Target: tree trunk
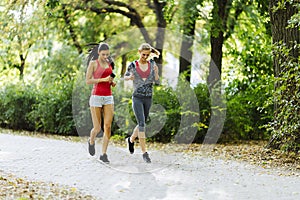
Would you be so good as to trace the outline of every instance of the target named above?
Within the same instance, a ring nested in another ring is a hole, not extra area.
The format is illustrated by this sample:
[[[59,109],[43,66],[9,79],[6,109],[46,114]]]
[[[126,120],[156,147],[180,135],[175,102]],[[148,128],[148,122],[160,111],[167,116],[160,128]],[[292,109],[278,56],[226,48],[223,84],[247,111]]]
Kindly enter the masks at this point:
[[[179,69],[179,73],[185,73],[187,82],[190,82],[191,76],[191,66],[192,58],[193,52],[192,54],[192,49],[194,38],[195,27],[196,23],[195,19],[189,24],[190,26],[190,28],[188,29],[184,29],[184,34],[182,40],[181,48],[180,52],[180,56],[179,63],[180,61]]]
[[[279,85],[279,81],[275,82],[275,90],[280,90],[280,97],[275,98],[274,107],[274,121],[273,134],[268,144],[268,148],[279,148],[286,143],[292,148],[296,146],[299,148],[300,139],[299,128],[295,130],[296,124],[299,114],[297,110],[299,106],[298,100],[295,95],[299,94],[299,89],[297,86],[297,69],[294,69],[295,65],[299,65],[299,55],[300,33],[296,25],[294,28],[288,27],[290,18],[299,12],[296,6],[297,3],[293,3],[285,2],[284,7],[278,7],[278,4],[283,2],[279,0],[271,0],[269,6],[273,44],[275,51],[273,51],[274,69],[274,76],[283,78]],[[287,108],[295,111],[291,113],[286,113]],[[290,72],[288,79],[282,75]],[[286,86],[284,90],[279,88],[284,84]]]
[[[122,62],[121,63],[122,67],[121,72],[121,77],[123,77],[126,71],[127,66],[126,62],[127,64],[127,58],[126,54],[122,54],[121,58],[122,56]]]
[[[211,104],[211,117],[208,131],[203,142],[205,144],[215,144],[217,141],[222,131],[226,115],[224,100],[224,96],[222,94],[221,87],[222,57],[222,49],[224,41],[225,30],[227,30],[227,21],[229,10],[231,7],[232,1],[228,0],[214,0],[212,14],[213,19],[212,20],[213,27],[211,29],[211,35],[210,39],[211,47],[211,58],[209,66],[209,73],[207,81],[210,94]]]
[[[211,35],[210,39],[211,47],[211,59],[209,67],[208,83],[209,87],[210,88],[214,87],[215,84],[221,80],[222,64],[222,48],[224,41],[224,30],[226,30],[226,22],[228,14],[229,13],[226,13],[227,0],[215,0],[214,2],[214,6],[212,12],[213,19],[213,24],[215,24],[215,26],[211,28]]]
[[[299,31],[297,27],[293,28],[287,28],[288,24],[288,22],[291,18],[293,15],[297,13],[297,8],[293,5],[286,3],[286,8],[284,9],[279,9],[274,12],[273,13],[272,8],[278,6],[278,2],[282,2],[278,0],[271,0],[270,3],[270,8],[271,26],[273,43],[276,47],[281,41],[288,49],[292,49],[289,53],[290,57],[292,57],[296,59],[298,59],[299,55],[299,48],[296,48],[295,42],[299,43]],[[274,67],[275,77],[279,77],[282,70],[280,66],[280,60],[285,59],[279,55],[274,54]]]
[[[70,20],[69,17],[69,15],[65,5],[63,4],[62,6],[64,18],[64,20],[69,30],[71,38],[73,42],[73,44],[76,48],[79,54],[81,54],[83,52],[82,48],[79,43],[78,40],[77,36],[74,30]]]
[[[167,23],[164,16],[164,12],[163,10],[166,4],[165,2],[161,2],[157,0],[154,0],[154,9],[156,14],[157,22],[157,27],[158,27],[156,35],[156,42],[155,46],[158,51],[160,52],[160,56],[157,58],[155,60],[159,68],[159,74],[160,78],[162,76],[162,72],[163,52],[163,48],[165,35],[165,31],[167,24]]]
[[[21,81],[22,80],[24,79],[24,73],[25,63],[25,59],[23,55],[21,53],[20,58],[21,63],[19,67],[20,75],[19,77]]]
[[[187,0],[183,2],[183,14],[182,24],[181,28],[183,32],[182,41],[181,45],[179,63],[180,63],[179,68],[179,72],[180,74],[184,73],[188,82],[190,82],[191,78],[191,71],[192,65],[191,67],[193,52],[193,45],[196,26],[196,22],[199,16],[199,12],[197,8],[195,8],[203,2],[202,0]]]

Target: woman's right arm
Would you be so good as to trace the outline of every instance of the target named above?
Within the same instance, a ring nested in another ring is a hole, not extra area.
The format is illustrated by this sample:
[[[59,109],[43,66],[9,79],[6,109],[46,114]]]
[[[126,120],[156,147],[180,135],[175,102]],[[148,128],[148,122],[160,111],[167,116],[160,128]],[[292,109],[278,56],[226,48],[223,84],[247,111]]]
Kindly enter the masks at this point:
[[[124,76],[124,80],[127,80],[125,81],[130,80],[134,80],[134,76],[132,71],[132,67],[133,66],[129,65],[126,72],[125,72]]]

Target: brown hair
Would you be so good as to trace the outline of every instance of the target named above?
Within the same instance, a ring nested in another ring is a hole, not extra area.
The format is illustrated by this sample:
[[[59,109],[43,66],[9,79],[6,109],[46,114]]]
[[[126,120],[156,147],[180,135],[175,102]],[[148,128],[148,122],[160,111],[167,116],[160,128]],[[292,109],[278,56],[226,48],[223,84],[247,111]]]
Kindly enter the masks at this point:
[[[95,60],[98,59],[98,52],[104,50],[109,50],[109,46],[108,44],[104,42],[99,42],[101,43],[94,43],[88,44],[88,46],[92,46],[89,50],[87,58],[87,66],[88,66],[91,60]],[[109,64],[111,65],[114,70],[115,65],[113,60],[109,55],[108,60]]]
[[[98,50],[99,52],[103,50],[109,50],[109,45],[107,43],[101,42],[98,47]]]

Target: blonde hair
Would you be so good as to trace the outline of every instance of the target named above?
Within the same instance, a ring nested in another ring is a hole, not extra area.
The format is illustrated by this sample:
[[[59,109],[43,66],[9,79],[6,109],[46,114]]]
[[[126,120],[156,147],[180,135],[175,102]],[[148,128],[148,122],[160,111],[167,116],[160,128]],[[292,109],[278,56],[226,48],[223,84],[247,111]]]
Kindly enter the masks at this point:
[[[157,57],[157,59],[160,55],[160,52],[156,49],[151,46],[150,44],[146,43],[142,43],[138,49],[140,51],[146,50],[150,50],[151,54],[150,56],[153,57]]]

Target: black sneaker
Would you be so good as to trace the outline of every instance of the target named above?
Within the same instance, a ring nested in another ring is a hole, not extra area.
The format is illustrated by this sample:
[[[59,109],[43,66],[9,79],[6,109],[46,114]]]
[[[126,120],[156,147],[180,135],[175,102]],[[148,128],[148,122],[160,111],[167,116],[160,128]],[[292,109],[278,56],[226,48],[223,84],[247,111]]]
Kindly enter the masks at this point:
[[[126,140],[128,148],[130,153],[133,154],[134,152],[134,142],[130,142],[130,138],[129,136]]]
[[[143,158],[146,163],[151,163],[151,160],[148,153],[146,151],[143,155]]]
[[[88,141],[88,147],[89,153],[92,157],[93,156],[95,155],[95,143],[92,145],[91,146],[89,139]]]
[[[110,162],[107,157],[107,154],[102,154],[104,155],[100,155],[100,160],[105,163],[107,164],[111,163]]]

